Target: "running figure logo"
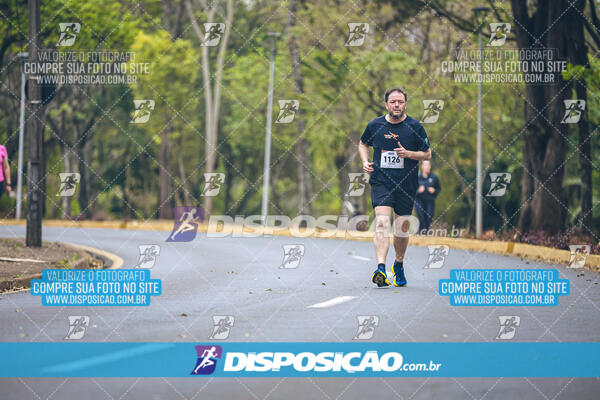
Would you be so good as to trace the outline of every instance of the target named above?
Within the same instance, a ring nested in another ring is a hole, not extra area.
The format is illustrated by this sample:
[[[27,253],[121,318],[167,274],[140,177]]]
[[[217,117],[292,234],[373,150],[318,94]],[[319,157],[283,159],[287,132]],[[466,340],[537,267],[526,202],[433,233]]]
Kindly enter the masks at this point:
[[[358,324],[358,329],[356,335],[352,338],[355,340],[367,340],[372,338],[376,327],[378,326],[379,320],[379,316],[369,315],[363,315],[361,316],[357,316]]]
[[[212,197],[218,195],[222,184],[224,183],[225,173],[204,173],[205,185],[202,191],[202,196]]]
[[[348,23],[349,33],[348,38],[344,45],[350,47],[355,47],[360,46],[363,44],[366,37],[369,32],[370,28],[368,23]]]
[[[423,100],[424,109],[424,113],[421,122],[424,123],[433,123],[437,122],[440,114],[444,107],[444,100]]]
[[[520,316],[499,316],[500,325],[500,329],[498,334],[496,338],[498,340],[509,340],[514,338],[516,331],[516,327],[520,326]]]
[[[230,330],[233,326],[235,321],[234,317],[230,315],[224,316],[212,316],[214,325],[213,327],[213,331],[209,339],[214,340],[224,340],[228,338]]]
[[[352,197],[358,197],[363,195],[368,179],[368,174],[364,173],[348,173],[349,182],[349,186],[345,196]]]
[[[151,113],[155,107],[155,101],[148,99],[141,100],[134,100],[134,109],[130,123],[145,123],[149,120]]]
[[[69,316],[69,330],[64,340],[78,340],[83,338],[86,329],[89,325],[90,320],[89,316]]]
[[[490,23],[491,36],[487,46],[502,46],[506,41],[507,37],[510,32],[511,28],[511,23]]]
[[[56,196],[69,197],[73,195],[76,189],[76,185],[80,182],[80,173],[59,173],[59,176],[61,184],[58,192]]]
[[[201,207],[178,206],[173,208],[174,220],[174,226],[170,236],[167,240],[167,242],[188,242],[195,239],[197,233],[198,223],[203,219],[203,211]]]
[[[191,373],[191,375],[207,375],[211,374],[215,371],[218,359],[221,359],[222,355],[222,347],[217,345],[213,346],[200,345],[195,347],[198,357],[196,365],[194,369]]]
[[[443,267],[445,260],[449,253],[449,245],[430,245],[428,247],[429,253],[429,257],[426,264],[423,268],[426,269],[439,269]]]
[[[160,254],[160,246],[155,244],[149,245],[139,245],[139,252],[140,254],[138,262],[134,268],[144,268],[148,269],[153,267],[155,265],[157,256]]]
[[[60,35],[59,39],[56,46],[59,47],[65,47],[72,46],[75,42],[77,34],[80,32],[80,23],[67,22],[69,23],[59,23]]]
[[[591,248],[590,245],[570,245],[569,248],[571,253],[569,263],[567,267],[575,269],[583,268],[587,257],[590,253]]]
[[[511,174],[507,172],[501,173],[489,173],[490,178],[491,182],[491,185],[486,197],[500,197],[504,195],[509,184],[511,180]]]
[[[283,245],[284,256],[281,265],[278,267],[281,269],[293,269],[298,267],[301,260],[304,255],[305,251],[304,245],[300,244],[296,244],[294,245]]]
[[[212,47],[218,45],[224,32],[225,24],[223,23],[204,23],[205,35],[203,40],[200,46]]]
[[[299,104],[299,100],[278,100],[278,102],[280,109],[278,116],[275,121],[275,123],[289,123],[293,121],[295,114],[298,110]]]
[[[585,100],[575,99],[577,100],[564,100],[565,108],[566,110],[563,118],[560,123],[572,124],[573,123],[578,123],[585,109],[586,104]]]

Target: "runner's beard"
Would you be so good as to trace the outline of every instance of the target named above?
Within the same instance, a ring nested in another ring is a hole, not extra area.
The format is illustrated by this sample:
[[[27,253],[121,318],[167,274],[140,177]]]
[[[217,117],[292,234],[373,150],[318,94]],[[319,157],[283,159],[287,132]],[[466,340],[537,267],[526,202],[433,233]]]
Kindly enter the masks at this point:
[[[404,113],[401,111],[392,111],[394,112],[390,112],[389,115],[391,119],[397,120],[401,119]]]

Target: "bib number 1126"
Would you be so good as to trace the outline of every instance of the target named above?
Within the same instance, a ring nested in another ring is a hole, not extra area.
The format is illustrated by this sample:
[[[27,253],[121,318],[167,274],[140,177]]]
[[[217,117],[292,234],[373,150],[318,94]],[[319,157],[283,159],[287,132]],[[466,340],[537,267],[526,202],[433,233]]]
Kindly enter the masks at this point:
[[[392,151],[386,151],[382,150],[381,157],[380,168],[404,168],[404,158],[397,156],[396,152]]]

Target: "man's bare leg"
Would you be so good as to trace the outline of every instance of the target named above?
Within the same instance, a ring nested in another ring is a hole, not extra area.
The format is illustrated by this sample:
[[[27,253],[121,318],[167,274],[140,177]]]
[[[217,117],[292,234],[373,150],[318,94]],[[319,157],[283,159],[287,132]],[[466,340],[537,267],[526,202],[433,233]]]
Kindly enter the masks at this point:
[[[408,237],[402,237],[394,236],[394,238],[395,260],[399,262],[403,262],[404,257],[407,247],[409,239]]]
[[[375,209],[375,231],[373,240],[375,249],[376,259],[378,264],[377,268],[373,274],[372,281],[379,287],[389,286],[390,284],[387,278],[385,267],[385,263],[390,244],[389,237],[391,230],[391,226],[392,208],[388,206],[377,206]]]
[[[391,228],[392,207],[386,206],[378,206],[374,208],[376,216],[376,222],[374,238],[374,244],[376,259],[378,264],[385,264],[388,251],[390,246],[389,235]]]
[[[394,286],[406,286],[406,280],[403,267],[403,260],[407,249],[409,238],[409,225],[408,216],[400,216],[394,213],[394,238],[395,262],[392,268],[392,271],[394,275]]]

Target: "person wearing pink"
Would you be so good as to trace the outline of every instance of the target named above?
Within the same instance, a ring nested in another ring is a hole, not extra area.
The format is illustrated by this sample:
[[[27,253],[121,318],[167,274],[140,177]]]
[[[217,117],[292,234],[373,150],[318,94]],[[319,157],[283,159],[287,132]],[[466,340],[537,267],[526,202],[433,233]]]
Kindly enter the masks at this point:
[[[10,195],[12,189],[11,186],[11,181],[10,168],[8,160],[7,150],[4,145],[0,145],[0,197],[5,191]]]

